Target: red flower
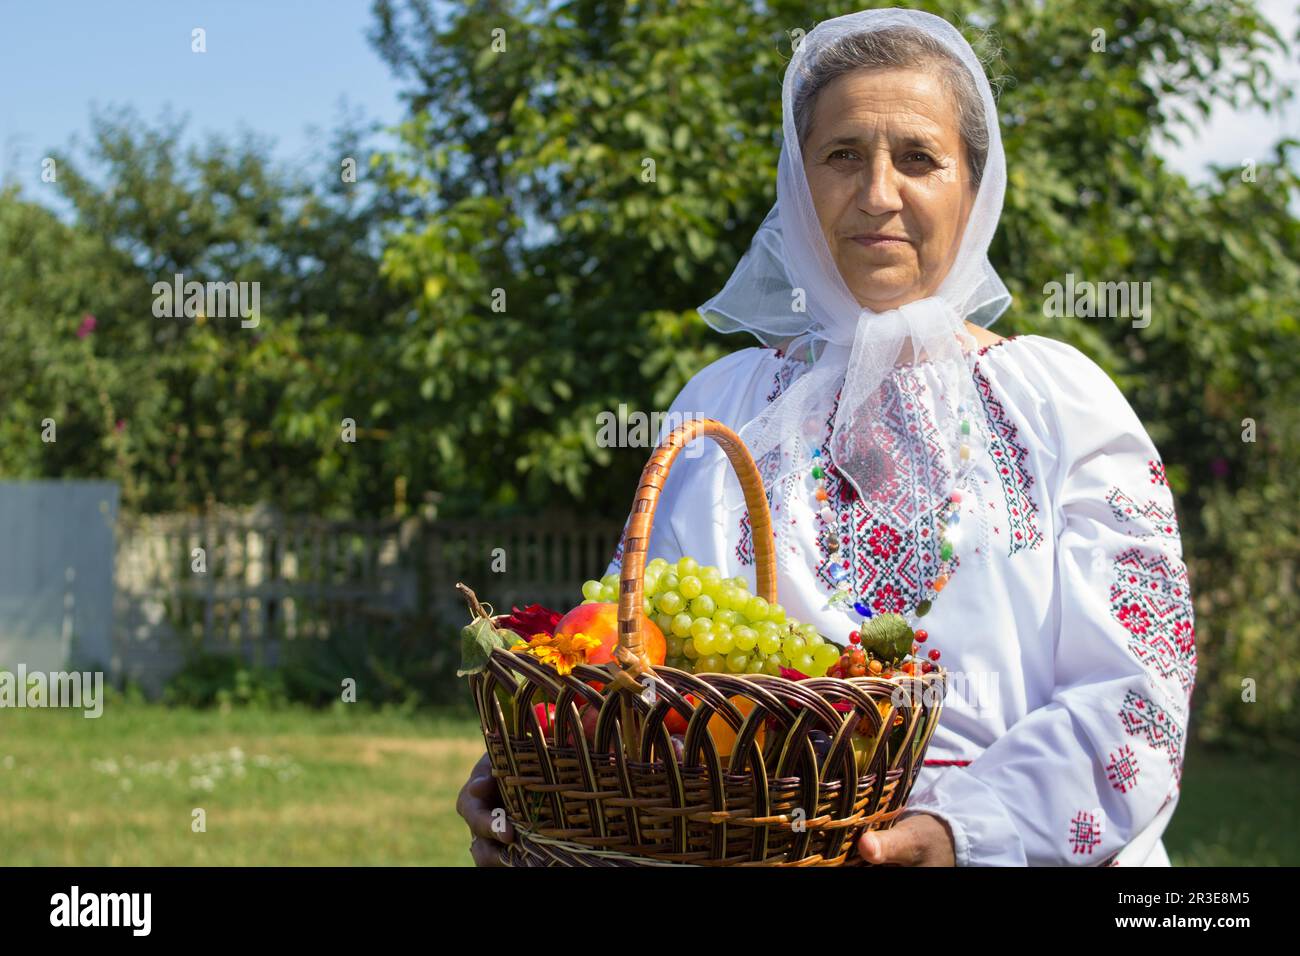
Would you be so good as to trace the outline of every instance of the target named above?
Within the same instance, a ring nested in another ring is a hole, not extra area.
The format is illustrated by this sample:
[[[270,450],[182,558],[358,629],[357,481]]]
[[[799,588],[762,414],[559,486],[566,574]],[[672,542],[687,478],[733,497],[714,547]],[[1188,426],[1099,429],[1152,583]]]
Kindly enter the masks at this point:
[[[79,339],[84,339],[92,333],[96,327],[97,321],[94,315],[87,313],[84,316],[77,330],[76,334]]]
[[[527,639],[539,633],[553,633],[556,625],[564,615],[537,604],[531,604],[522,610],[512,606],[512,613],[501,621],[499,625],[507,628]]]

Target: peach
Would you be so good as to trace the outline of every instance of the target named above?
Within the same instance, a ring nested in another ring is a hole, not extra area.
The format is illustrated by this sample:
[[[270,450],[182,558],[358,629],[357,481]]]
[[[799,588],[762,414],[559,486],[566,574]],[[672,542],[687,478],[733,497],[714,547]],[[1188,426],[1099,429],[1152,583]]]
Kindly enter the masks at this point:
[[[618,604],[599,602],[579,605],[571,610],[557,623],[554,633],[559,637],[582,633],[600,640],[601,646],[588,654],[588,664],[604,664],[613,660],[613,653],[618,641]],[[644,647],[652,665],[658,666],[664,663],[666,655],[666,641],[662,632],[655,623],[643,614],[640,617]]]

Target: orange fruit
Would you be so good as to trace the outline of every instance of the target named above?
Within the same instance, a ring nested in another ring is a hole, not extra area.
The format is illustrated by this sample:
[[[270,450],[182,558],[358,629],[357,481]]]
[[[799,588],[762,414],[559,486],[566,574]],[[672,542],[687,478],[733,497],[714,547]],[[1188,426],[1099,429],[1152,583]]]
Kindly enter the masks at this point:
[[[729,758],[736,742],[737,734],[722,715],[716,713],[709,719],[708,728],[720,758]],[[743,717],[748,717],[757,705],[751,699],[739,696],[733,696],[728,699],[741,713]],[[760,724],[756,737],[756,745],[761,748],[765,740],[765,726]]]

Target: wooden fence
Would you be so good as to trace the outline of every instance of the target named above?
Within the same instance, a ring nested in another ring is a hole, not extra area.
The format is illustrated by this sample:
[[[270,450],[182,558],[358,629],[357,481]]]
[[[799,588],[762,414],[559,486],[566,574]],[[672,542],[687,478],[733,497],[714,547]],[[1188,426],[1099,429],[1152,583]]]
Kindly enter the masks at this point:
[[[512,604],[537,602],[562,610],[579,602],[581,581],[604,573],[623,529],[617,524],[556,517],[485,522],[464,520],[336,521],[253,512],[221,512],[201,517],[177,515],[123,517],[118,522],[114,610],[115,668],[155,692],[192,651],[238,654],[252,664],[278,665],[285,642],[328,639],[341,633],[384,626],[385,622],[416,618],[433,628],[463,621],[467,613],[454,583],[464,581],[498,610],[507,611]]]
[[[507,612],[512,604],[537,602],[561,611],[581,601],[580,586],[585,579],[602,576],[612,558],[623,527],[614,523],[548,518],[523,521],[508,520],[488,522],[445,520],[428,526],[429,581],[435,592],[428,596],[427,606],[438,609],[455,607],[454,617],[463,617],[464,603],[454,584],[461,580],[498,611]]]

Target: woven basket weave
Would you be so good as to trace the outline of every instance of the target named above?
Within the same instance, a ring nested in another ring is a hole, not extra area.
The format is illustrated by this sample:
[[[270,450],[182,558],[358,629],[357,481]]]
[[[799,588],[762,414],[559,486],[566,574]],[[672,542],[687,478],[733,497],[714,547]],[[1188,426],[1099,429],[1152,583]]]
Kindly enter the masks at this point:
[[[920,676],[788,679],[760,674],[692,674],[666,666],[652,667],[642,646],[643,572],[656,504],[675,457],[690,440],[705,435],[720,444],[740,480],[753,528],[758,595],[776,603],[776,564],[767,498],[753,458],[735,433],[715,419],[694,419],[671,432],[654,451],[642,474],[625,536],[619,595],[617,664],[578,666],[566,677],[529,655],[498,649],[470,683],[492,767],[515,835],[502,857],[511,866],[817,866],[864,865],[855,847],[864,830],[889,828],[903,809],[939,717],[946,678],[942,667]],[[720,757],[708,723],[717,714],[737,735],[728,758]],[[689,719],[680,758],[663,723],[670,708]],[[584,737],[578,707],[585,700],[599,709],[593,744]],[[545,734],[532,706],[545,698],[556,702],[553,724]],[[820,760],[808,733],[818,729],[830,736],[830,748]],[[869,731],[854,750],[852,736],[860,724]]]

